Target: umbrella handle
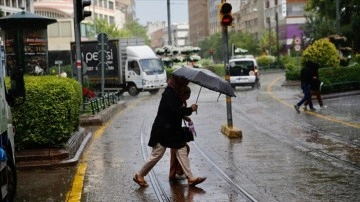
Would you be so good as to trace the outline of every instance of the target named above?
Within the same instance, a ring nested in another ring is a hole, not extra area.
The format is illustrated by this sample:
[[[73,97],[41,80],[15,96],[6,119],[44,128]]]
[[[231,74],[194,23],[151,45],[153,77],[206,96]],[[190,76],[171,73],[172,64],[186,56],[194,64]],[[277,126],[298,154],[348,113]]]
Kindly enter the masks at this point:
[[[202,88],[202,86],[200,86],[200,88],[196,101],[195,105],[196,104],[197,104],[198,99]],[[197,115],[197,110],[196,113]]]
[[[200,88],[196,101],[195,105],[196,104],[197,104],[198,99],[202,88],[202,86],[200,86]]]

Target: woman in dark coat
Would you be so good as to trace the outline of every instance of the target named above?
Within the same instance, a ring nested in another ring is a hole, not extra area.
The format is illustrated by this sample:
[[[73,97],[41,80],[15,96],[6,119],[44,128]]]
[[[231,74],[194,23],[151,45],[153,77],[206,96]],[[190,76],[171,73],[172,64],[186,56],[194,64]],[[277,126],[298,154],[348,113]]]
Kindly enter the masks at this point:
[[[186,87],[189,81],[179,77],[173,76],[170,80],[168,85],[162,95],[158,110],[158,112],[152,127],[150,138],[148,145],[153,148],[150,156],[141,169],[134,175],[133,180],[141,186],[148,186],[148,185],[144,178],[149,172],[163,156],[167,148],[172,148],[177,149],[176,156],[180,163],[188,180],[189,186],[194,186],[204,181],[207,178],[197,177],[193,177],[190,167],[189,160],[187,156],[187,150],[185,145],[186,141],[182,132],[182,119],[186,116],[190,116],[192,112],[197,111],[198,106],[192,103],[191,107],[184,107],[181,98],[181,93]]]

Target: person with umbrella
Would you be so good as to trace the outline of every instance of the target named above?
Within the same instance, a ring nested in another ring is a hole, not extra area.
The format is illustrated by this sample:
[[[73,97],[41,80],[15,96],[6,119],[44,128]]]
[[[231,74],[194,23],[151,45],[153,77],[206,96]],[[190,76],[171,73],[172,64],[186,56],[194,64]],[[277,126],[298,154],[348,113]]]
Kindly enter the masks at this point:
[[[176,149],[171,148],[170,151],[170,164],[169,177],[169,181],[174,182],[178,181],[176,180],[181,180],[185,179],[184,174],[184,172],[180,164],[180,163],[176,157]],[[191,93],[191,91],[190,87],[187,86],[185,90],[181,93],[181,98],[183,102],[183,106],[186,107],[187,107],[187,101],[190,97]],[[190,117],[186,116],[185,118],[184,116],[184,122],[186,121],[190,126],[190,121],[192,124],[192,121]],[[187,149],[187,155],[189,155],[190,149],[189,145],[186,142],[185,145]]]
[[[206,177],[194,177],[191,171],[187,151],[185,137],[182,133],[182,119],[186,116],[190,116],[192,112],[196,112],[198,108],[197,104],[193,104],[189,107],[184,107],[181,98],[181,92],[187,87],[189,80],[177,76],[173,76],[170,80],[162,95],[155,120],[153,124],[148,145],[153,148],[149,158],[137,173],[135,173],[133,180],[142,187],[148,186],[148,185],[144,178],[163,156],[167,148],[171,148],[176,149],[176,156],[186,176],[189,186],[194,186],[206,180]]]

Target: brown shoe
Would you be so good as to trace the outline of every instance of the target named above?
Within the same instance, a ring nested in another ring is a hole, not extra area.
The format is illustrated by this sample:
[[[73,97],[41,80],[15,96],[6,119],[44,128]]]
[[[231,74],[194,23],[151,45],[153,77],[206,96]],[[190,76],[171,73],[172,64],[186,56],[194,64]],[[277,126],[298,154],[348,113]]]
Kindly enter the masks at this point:
[[[147,182],[143,179],[139,179],[139,177],[136,173],[133,178],[133,179],[139,186],[143,187],[147,187],[148,186]]]
[[[191,186],[196,186],[196,185],[201,183],[205,181],[206,179],[206,177],[198,177],[192,180],[188,179],[188,185]]]

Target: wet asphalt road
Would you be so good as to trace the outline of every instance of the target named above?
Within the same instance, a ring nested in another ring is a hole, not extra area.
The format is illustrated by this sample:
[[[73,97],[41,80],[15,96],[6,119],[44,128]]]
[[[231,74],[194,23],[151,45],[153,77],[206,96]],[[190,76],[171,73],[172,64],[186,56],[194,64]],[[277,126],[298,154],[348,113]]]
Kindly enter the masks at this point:
[[[227,119],[225,97],[221,96],[217,102],[218,94],[203,88],[198,101],[199,107],[198,114],[192,115],[198,135],[190,145],[190,160],[193,173],[198,176],[206,176],[208,180],[194,188],[187,187],[185,180],[175,184],[168,183],[169,155],[168,151],[146,179],[151,185],[147,188],[140,188],[132,180],[133,174],[140,168],[150,149],[146,146],[161,94],[153,95],[142,93],[136,98],[124,95],[128,107],[111,120],[106,126],[101,128],[95,133],[78,167],[72,168],[64,168],[48,171],[23,171],[19,172],[17,201],[174,201],[252,201],[325,201],[358,201],[360,197],[360,122],[359,95],[323,100],[328,108],[316,112],[296,113],[292,105],[299,101],[300,86],[281,86],[284,80],[284,73],[262,74],[260,89],[236,88],[237,97],[232,99],[232,114],[234,126],[242,130],[243,139],[231,139],[221,134],[220,129]],[[192,93],[189,103],[195,102],[199,89],[198,85],[191,85]]]

